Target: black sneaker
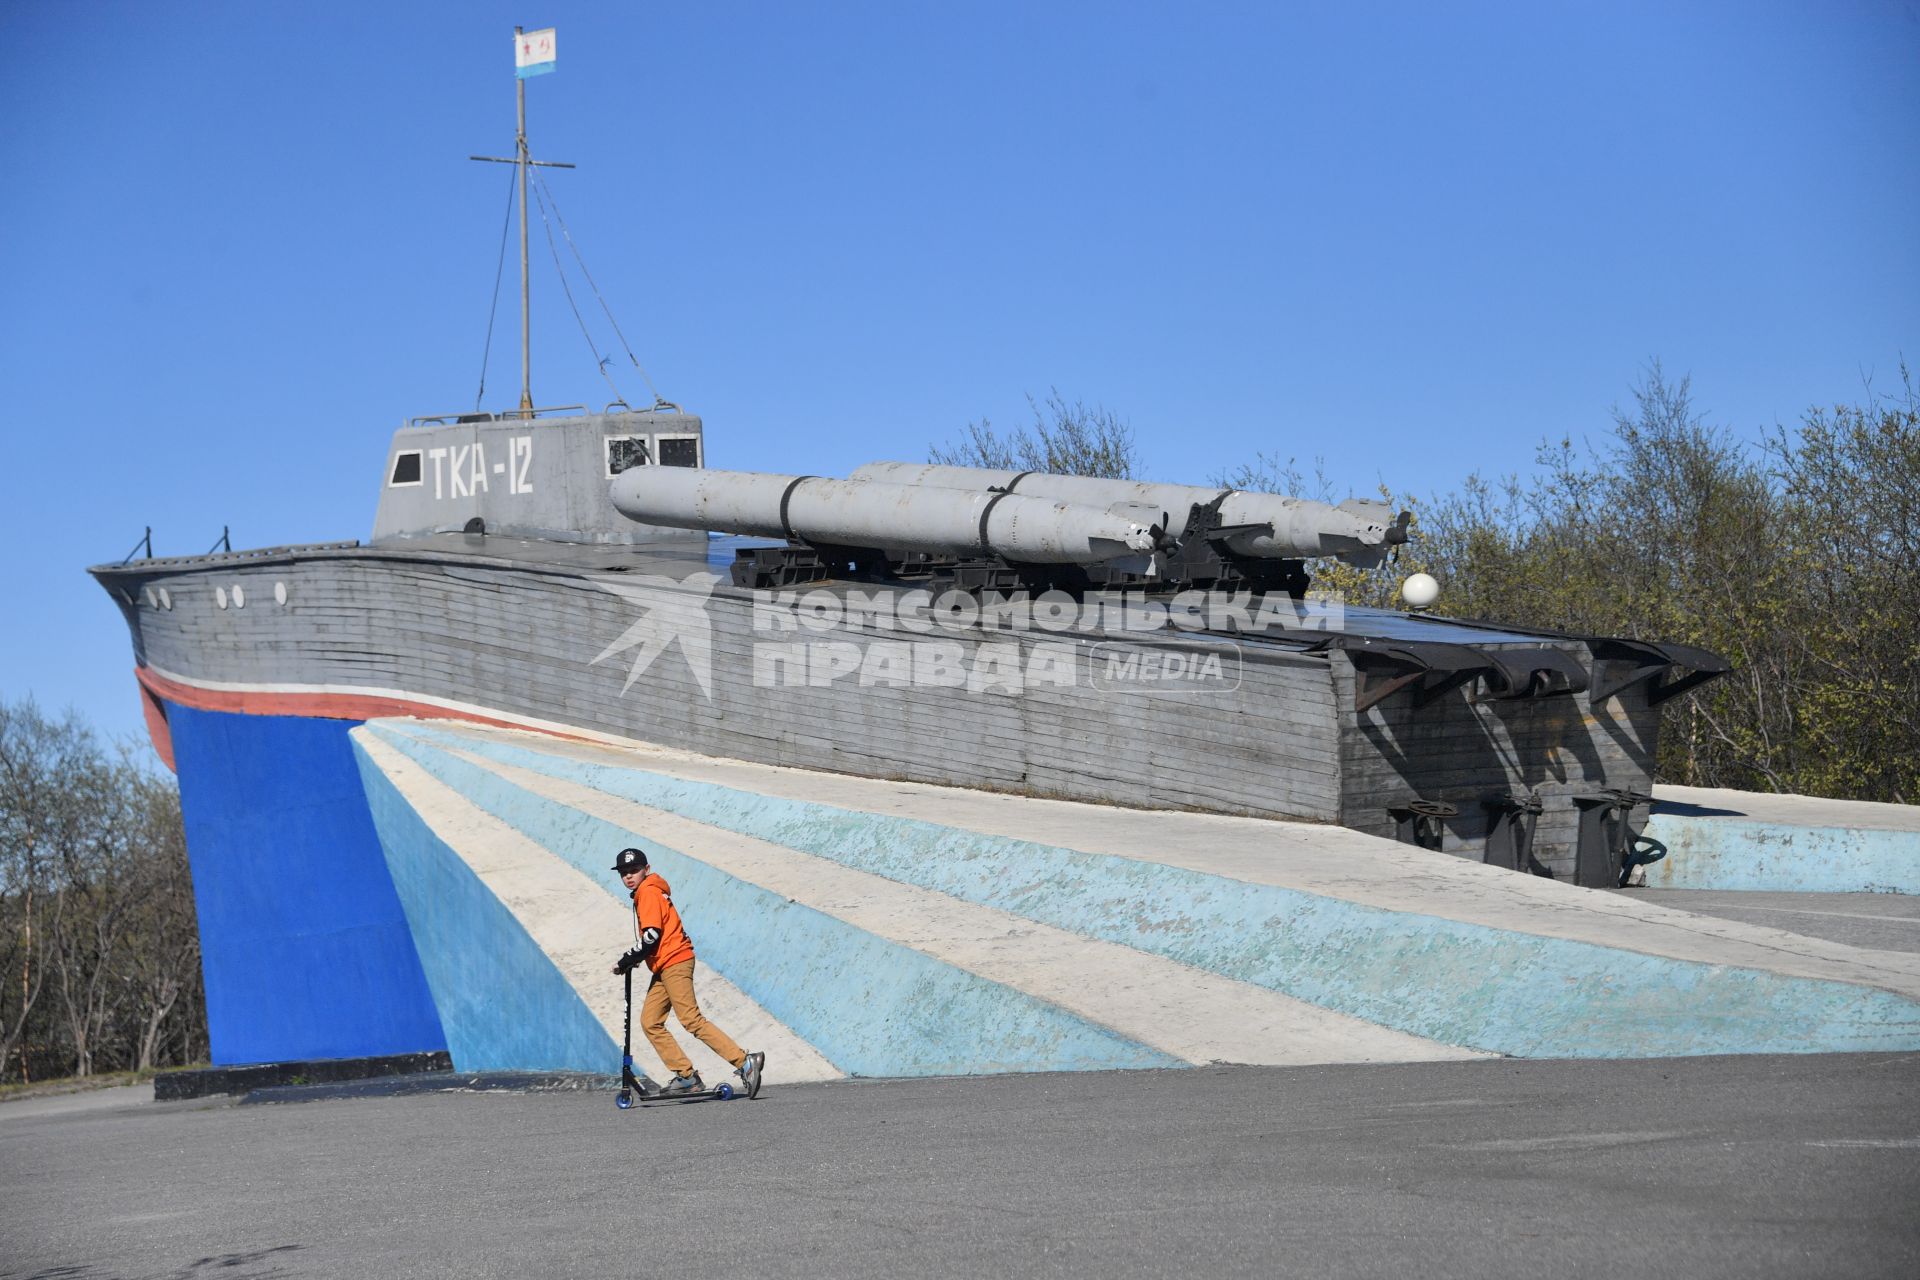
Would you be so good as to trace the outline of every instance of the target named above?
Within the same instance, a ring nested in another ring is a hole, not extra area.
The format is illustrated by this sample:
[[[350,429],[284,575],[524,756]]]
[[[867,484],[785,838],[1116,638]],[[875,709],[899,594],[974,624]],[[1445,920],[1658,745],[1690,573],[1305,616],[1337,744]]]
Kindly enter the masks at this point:
[[[745,1086],[747,1098],[751,1099],[757,1096],[760,1089],[765,1057],[765,1053],[747,1053],[737,1072]]]
[[[698,1072],[693,1071],[683,1075],[677,1075],[664,1085],[661,1092],[664,1096],[686,1095],[705,1091],[705,1086]]]

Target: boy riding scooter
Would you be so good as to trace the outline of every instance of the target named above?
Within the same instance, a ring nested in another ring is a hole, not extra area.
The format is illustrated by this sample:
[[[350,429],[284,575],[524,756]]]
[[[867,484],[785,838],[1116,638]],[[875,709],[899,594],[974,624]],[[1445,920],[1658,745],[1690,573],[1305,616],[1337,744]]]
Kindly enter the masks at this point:
[[[668,882],[650,868],[644,851],[629,847],[620,851],[613,866],[634,900],[637,945],[618,958],[611,972],[621,977],[644,962],[652,975],[641,1011],[641,1028],[666,1068],[675,1073],[662,1092],[667,1095],[703,1093],[706,1087],[691,1061],[665,1027],[669,1007],[686,1030],[735,1067],[749,1098],[758,1093],[765,1054],[747,1053],[700,1011],[694,992],[695,949],[671,900]]]

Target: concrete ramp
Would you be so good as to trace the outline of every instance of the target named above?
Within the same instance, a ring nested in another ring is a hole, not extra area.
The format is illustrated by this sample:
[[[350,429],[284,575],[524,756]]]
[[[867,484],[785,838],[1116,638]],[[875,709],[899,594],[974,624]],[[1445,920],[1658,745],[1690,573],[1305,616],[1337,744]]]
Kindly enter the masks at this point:
[[[1386,1062],[1480,1056],[1603,1057],[1920,1048],[1920,956],[1863,950],[1497,870],[1331,826],[1127,810],[750,765],[646,747],[602,745],[442,722],[372,721],[352,734],[376,824],[457,1064],[463,1068],[572,1066],[605,1071],[619,1034],[620,986],[605,970],[631,937],[625,893],[607,868],[618,847],[639,845],[670,882],[700,953],[703,1004],[740,1041],[768,1051],[770,1079],[1264,1063]]]
[[[1653,811],[1644,834],[1662,844],[1666,856],[1646,866],[1647,887],[1802,892],[1859,892],[1920,894],[1920,806],[1838,800],[1789,794],[1759,794],[1718,789],[1663,786],[1655,788]]]

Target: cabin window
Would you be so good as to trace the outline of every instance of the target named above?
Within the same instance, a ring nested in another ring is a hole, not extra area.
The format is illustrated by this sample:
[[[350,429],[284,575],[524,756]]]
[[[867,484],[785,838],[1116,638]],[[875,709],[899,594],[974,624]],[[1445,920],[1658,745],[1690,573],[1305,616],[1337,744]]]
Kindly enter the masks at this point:
[[[663,436],[657,437],[659,461],[661,465],[669,466],[700,467],[699,438],[695,436]]]
[[[391,487],[414,486],[422,484],[422,450],[417,450],[399,451],[395,456],[389,483]]]
[[[649,465],[653,462],[645,436],[629,435],[625,436],[611,436],[606,438],[606,476],[611,479],[630,467]]]

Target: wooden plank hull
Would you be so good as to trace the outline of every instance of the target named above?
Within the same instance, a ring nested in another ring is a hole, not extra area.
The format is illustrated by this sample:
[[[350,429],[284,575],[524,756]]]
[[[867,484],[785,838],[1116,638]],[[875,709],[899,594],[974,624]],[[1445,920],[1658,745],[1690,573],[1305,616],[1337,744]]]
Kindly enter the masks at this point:
[[[1604,788],[1648,789],[1658,715],[1634,688],[1594,709],[1583,694],[1497,702],[1458,689],[1419,708],[1403,693],[1356,714],[1354,667],[1342,652],[1215,637],[904,627],[809,616],[798,594],[777,602],[726,586],[688,591],[663,572],[643,573],[607,553],[551,555],[471,538],[466,545],[330,547],[95,569],[128,620],[139,665],[179,697],[361,698],[349,705],[404,708],[654,744],[753,762],[1129,806],[1330,822],[1392,836],[1390,809],[1416,797],[1457,803],[1447,848],[1477,858],[1486,833],[1483,799],[1533,790],[1543,797],[1535,855],[1558,875],[1571,872],[1576,796]],[[1227,680],[1133,684],[1105,679],[1117,656],[1207,648],[1231,659]],[[1583,663],[1586,647],[1562,641]]]

